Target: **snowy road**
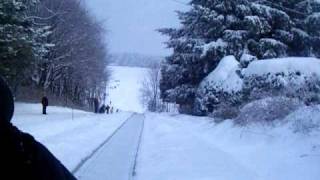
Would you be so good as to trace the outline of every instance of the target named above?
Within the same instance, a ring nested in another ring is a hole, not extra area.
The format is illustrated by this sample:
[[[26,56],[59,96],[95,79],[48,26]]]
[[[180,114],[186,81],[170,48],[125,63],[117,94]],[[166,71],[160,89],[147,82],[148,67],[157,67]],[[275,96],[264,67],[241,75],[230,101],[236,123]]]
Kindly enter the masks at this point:
[[[76,172],[76,176],[81,180],[106,180],[108,179],[125,180],[131,179],[134,173],[135,165],[136,158],[140,142],[141,134],[143,130],[144,115],[135,114],[119,129],[115,133],[86,163]]]

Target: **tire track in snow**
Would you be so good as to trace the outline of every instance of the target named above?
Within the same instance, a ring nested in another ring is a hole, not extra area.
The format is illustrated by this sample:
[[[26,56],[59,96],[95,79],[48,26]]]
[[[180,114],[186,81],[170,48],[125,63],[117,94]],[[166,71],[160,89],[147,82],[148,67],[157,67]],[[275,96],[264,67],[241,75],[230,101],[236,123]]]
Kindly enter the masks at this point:
[[[103,146],[107,144],[110,139],[127,123],[135,114],[133,114],[119,126],[106,140],[99,145],[96,149],[92,151],[92,153],[87,156],[88,157],[83,158],[83,160],[77,165],[75,169],[71,171],[74,174],[76,174],[83,165],[99,151]]]
[[[136,177],[136,170],[138,157],[141,146],[143,133],[144,129],[144,125],[145,119],[146,118],[144,114],[143,117],[143,119],[141,131],[139,137],[138,145],[136,150],[135,157],[133,165],[131,172],[131,175],[129,175],[129,180],[135,179],[134,178],[135,175]]]
[[[77,177],[84,180],[88,179],[93,179],[97,180],[102,179],[110,179],[125,180],[132,179],[135,173],[136,162],[137,158],[142,135],[144,120],[144,115],[135,114],[130,118],[100,147],[83,162],[78,168],[74,171]]]

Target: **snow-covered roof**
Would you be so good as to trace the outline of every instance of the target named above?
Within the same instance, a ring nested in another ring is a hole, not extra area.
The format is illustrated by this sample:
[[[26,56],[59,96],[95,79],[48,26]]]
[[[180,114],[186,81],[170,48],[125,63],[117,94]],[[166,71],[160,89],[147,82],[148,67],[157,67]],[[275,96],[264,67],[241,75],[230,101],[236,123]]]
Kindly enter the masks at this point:
[[[283,58],[264,60],[255,61],[250,64],[247,69],[244,69],[243,72],[244,76],[258,75],[282,73],[286,75],[293,73],[298,73],[298,72],[304,75],[316,75],[320,78],[320,60],[316,58],[310,58],[294,57],[291,57],[287,58]]]

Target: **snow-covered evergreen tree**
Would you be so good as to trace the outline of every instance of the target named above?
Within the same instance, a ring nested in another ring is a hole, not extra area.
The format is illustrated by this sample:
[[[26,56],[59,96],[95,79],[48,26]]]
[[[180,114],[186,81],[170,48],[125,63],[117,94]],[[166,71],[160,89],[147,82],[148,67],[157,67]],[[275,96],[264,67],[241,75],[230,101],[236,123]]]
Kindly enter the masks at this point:
[[[36,0],[1,0],[0,7],[0,55],[1,59],[0,64],[0,73],[6,77],[11,85],[16,88],[27,75],[25,74],[29,67],[35,64],[36,58],[41,58],[45,50],[45,46],[39,42],[43,37],[46,32],[46,29],[42,27],[38,27],[34,25],[33,17],[28,16],[27,9],[34,6],[37,2]]]
[[[162,67],[162,73],[161,86],[162,96],[166,101],[171,102],[176,102],[179,104],[184,106],[185,111],[189,111],[193,104],[196,87],[203,77],[204,73],[202,69],[203,65],[198,60],[200,56],[201,51],[196,48],[201,44],[203,40],[198,36],[203,33],[197,32],[202,30],[195,26],[200,26],[196,23],[191,23],[202,16],[196,10],[184,13],[180,12],[178,14],[181,21],[184,26],[180,29],[162,29],[159,31],[170,36],[171,36],[171,40],[167,43],[168,47],[174,49],[174,54],[166,59],[166,63]]]
[[[314,56],[319,57],[319,51],[320,49],[317,44],[319,43],[319,28],[320,20],[319,16],[320,10],[320,2],[316,0],[293,0],[289,1],[285,0],[270,0],[266,1],[256,1],[265,6],[271,7],[286,14],[290,19],[290,23],[286,31],[278,31],[272,36],[276,39],[279,40],[287,45],[287,52],[288,56]]]
[[[174,29],[161,29],[160,32],[169,36],[168,47],[173,49],[173,54],[168,57],[162,69],[162,76],[161,85],[162,97],[167,101],[175,102],[187,108],[189,112],[194,110],[194,103],[195,93],[200,83],[209,73],[213,71],[221,59],[227,55],[233,55],[242,61],[241,65],[245,67],[248,62],[257,59],[262,59],[291,56],[318,56],[319,49],[316,45],[319,41],[319,28],[315,28],[319,24],[318,12],[318,1],[312,0],[298,0],[288,2],[284,0],[277,1],[277,0],[264,1],[256,0],[193,0],[190,2],[191,8],[188,12],[179,12],[178,14],[182,27]],[[308,5],[303,12],[298,9],[303,8]]]

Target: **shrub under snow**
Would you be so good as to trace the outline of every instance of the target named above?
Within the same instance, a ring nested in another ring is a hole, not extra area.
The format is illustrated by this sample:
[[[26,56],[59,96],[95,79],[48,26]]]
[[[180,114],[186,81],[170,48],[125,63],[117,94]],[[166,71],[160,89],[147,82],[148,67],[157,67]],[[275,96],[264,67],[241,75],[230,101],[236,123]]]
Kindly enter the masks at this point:
[[[295,133],[296,132],[305,133],[309,133],[313,131],[314,130],[320,130],[320,105],[316,105],[318,106],[306,106],[299,109],[287,116],[284,120],[292,123],[292,127]]]
[[[307,103],[320,102],[320,60],[315,58],[279,58],[281,59],[276,59],[255,61],[250,64],[248,68],[244,69],[242,73],[244,80],[244,92],[246,96],[250,99],[260,99],[264,97],[275,96],[285,96],[289,97],[298,98],[302,100]]]
[[[198,89],[197,94],[196,104],[198,109],[200,109],[200,113],[205,113],[203,114],[211,113],[218,106],[222,104],[220,103],[225,103],[230,104],[237,103],[238,99],[238,95],[242,89],[242,80],[237,73],[240,67],[238,62],[234,56],[228,56],[223,58],[215,70],[208,75],[201,83]]]
[[[217,68],[206,77],[201,83],[197,91],[196,105],[196,109],[200,115],[206,115],[210,114],[216,118],[227,119],[236,118],[239,123],[244,123],[256,121],[270,121],[283,118],[302,104],[307,104],[307,105],[320,103],[320,60],[315,58],[282,58],[266,60],[256,60],[252,57],[248,56],[242,58],[242,65],[232,56],[227,56],[221,60]],[[241,67],[245,67],[248,61],[248,67],[241,71]]]
[[[243,54],[240,59],[240,64],[242,68],[247,68],[250,63],[254,61],[258,60],[257,57],[253,56],[249,54]]]
[[[237,124],[246,125],[244,124],[259,122],[270,122],[276,120],[285,118],[287,115],[296,110],[304,105],[304,103],[303,103],[297,99],[293,99],[285,97],[269,97],[267,98],[254,101],[253,101],[244,106],[240,111],[240,113],[236,119],[235,119]]]

